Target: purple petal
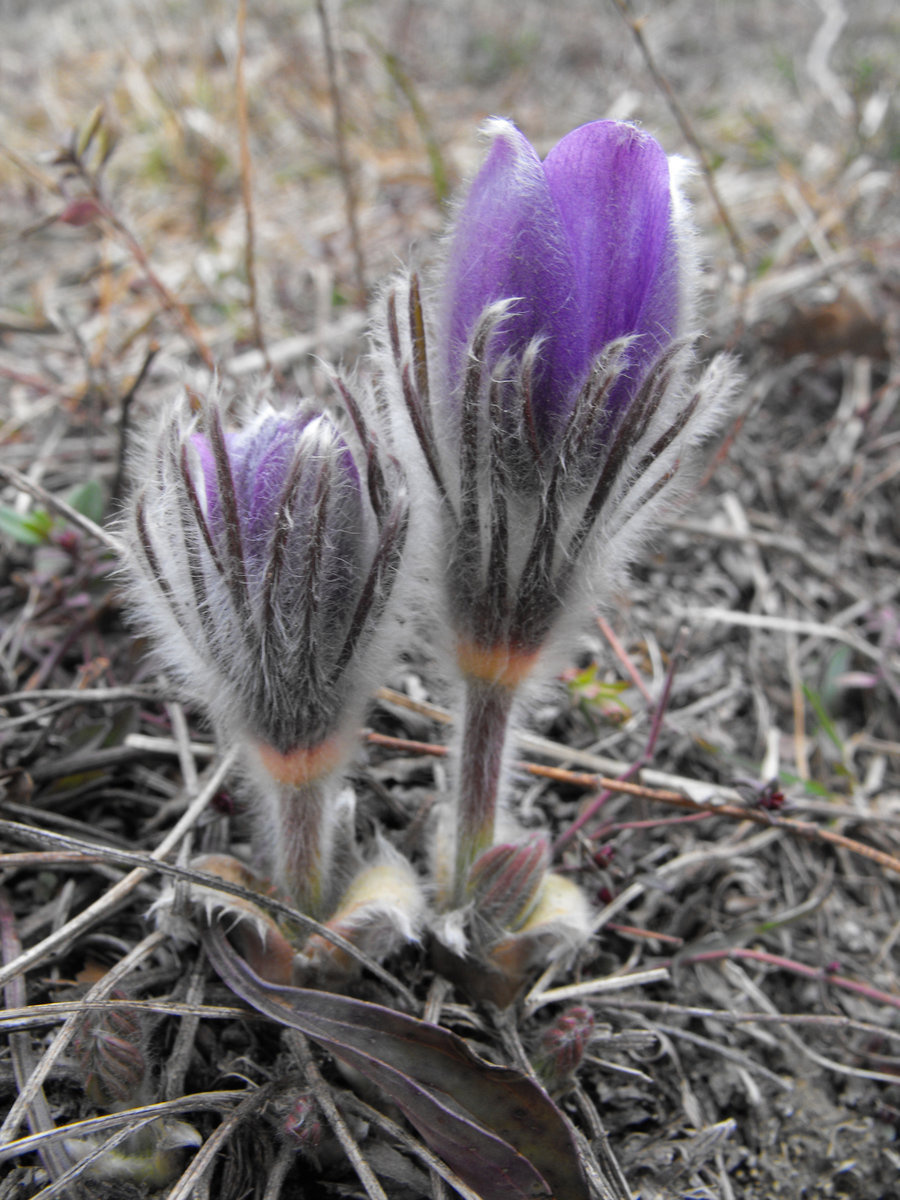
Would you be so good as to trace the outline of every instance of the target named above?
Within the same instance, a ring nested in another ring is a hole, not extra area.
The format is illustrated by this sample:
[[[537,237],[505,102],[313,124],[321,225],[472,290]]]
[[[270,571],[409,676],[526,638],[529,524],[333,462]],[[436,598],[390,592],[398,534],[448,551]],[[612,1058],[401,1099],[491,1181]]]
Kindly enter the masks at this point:
[[[229,450],[246,541],[251,558],[261,559],[265,554],[273,529],[277,507],[295,451],[297,441],[309,419],[306,414],[294,419],[272,414],[260,423],[231,436]]]
[[[291,539],[295,545],[308,535],[317,518],[314,508],[318,480],[323,470],[329,473],[327,492],[329,534],[334,550],[334,574],[343,578],[351,548],[356,551],[361,533],[361,481],[350,447],[332,423],[308,410],[289,416],[273,413],[245,428],[225,435],[243,539],[252,583],[261,581],[281,502],[295,458],[305,438],[309,458],[294,486],[293,518],[296,523]],[[207,436],[195,433],[190,440],[198,458],[206,490],[206,511],[214,537],[222,536],[222,512],[212,451]]]
[[[632,393],[652,360],[679,332],[678,257],[672,214],[668,163],[664,151],[652,137],[626,124],[608,121],[587,124],[571,132],[550,152],[544,164],[546,180],[567,234],[576,271],[573,281],[579,297],[590,358],[595,357],[611,340],[636,333],[641,339],[630,352],[631,382],[624,394]]]
[[[569,241],[539,159],[525,137],[511,123],[495,121],[496,136],[485,164],[476,177],[457,220],[449,258],[445,299],[450,331],[449,360],[451,383],[458,383],[463,368],[467,343],[486,305],[509,298],[515,301],[493,343],[493,358],[498,359],[507,353],[518,359],[536,335],[551,340],[554,349],[540,358],[541,374],[536,382],[535,407],[539,416],[548,415],[547,409],[565,408],[570,384],[584,372],[586,351],[573,281],[576,274]]]

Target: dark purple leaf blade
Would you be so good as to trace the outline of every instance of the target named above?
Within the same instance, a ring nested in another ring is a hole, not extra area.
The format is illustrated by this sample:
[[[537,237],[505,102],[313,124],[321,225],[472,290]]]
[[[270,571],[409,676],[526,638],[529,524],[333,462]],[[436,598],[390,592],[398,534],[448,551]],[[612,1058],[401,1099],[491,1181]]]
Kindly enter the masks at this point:
[[[485,1200],[540,1200],[588,1200],[590,1195],[571,1130],[549,1097],[535,1083],[518,1072],[483,1062],[459,1037],[441,1028],[385,1007],[334,994],[274,985],[262,981],[233,950],[219,926],[212,926],[205,941],[210,960],[227,985],[252,1006],[281,1023],[298,1029],[375,1083],[401,1109],[432,1150]]]

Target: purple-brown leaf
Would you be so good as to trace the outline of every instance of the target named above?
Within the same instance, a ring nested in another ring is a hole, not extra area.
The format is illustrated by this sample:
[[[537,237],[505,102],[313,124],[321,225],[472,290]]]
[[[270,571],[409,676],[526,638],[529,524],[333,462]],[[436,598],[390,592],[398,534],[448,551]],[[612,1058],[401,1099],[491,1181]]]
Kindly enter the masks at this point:
[[[558,1109],[538,1085],[516,1071],[486,1063],[475,1055],[461,1038],[439,1027],[385,1007],[330,993],[272,985],[261,981],[234,951],[218,924],[210,929],[205,942],[211,962],[228,986],[256,1009],[284,1025],[296,1028],[376,1084],[401,1110],[433,1151],[485,1200],[588,1200],[590,1194],[572,1133]]]

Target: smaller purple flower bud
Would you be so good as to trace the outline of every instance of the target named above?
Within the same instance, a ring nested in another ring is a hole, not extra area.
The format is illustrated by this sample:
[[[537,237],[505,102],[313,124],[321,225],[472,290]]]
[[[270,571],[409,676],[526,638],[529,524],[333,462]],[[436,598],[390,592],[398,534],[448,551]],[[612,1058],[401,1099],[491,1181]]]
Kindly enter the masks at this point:
[[[392,652],[397,609],[395,589],[407,533],[408,504],[399,469],[383,455],[348,393],[352,430],[307,404],[282,413],[264,404],[241,430],[225,433],[219,403],[211,402],[194,418],[185,402],[168,410],[137,472],[141,485],[127,515],[126,539],[131,546],[132,600],[138,617],[150,628],[160,657],[190,697],[209,713],[222,742],[242,745],[244,766],[262,800],[259,843],[274,859],[274,880],[316,915],[326,915],[346,879],[332,865],[343,836],[333,801],[366,703]]]
[[[289,414],[265,409],[242,431],[225,434],[217,407],[208,406],[197,429],[194,420],[179,430],[180,414],[159,435],[153,469],[132,513],[138,571],[152,580],[151,594],[137,596],[139,607],[150,606],[154,625],[177,626],[179,647],[170,664],[223,729],[252,736],[284,757],[299,749],[318,754],[345,722],[348,705],[358,711],[359,674],[351,669],[372,639],[373,626],[392,590],[406,529],[406,499],[399,481],[390,511],[374,511],[365,479],[347,437],[330,417],[304,406]]]
[[[519,928],[524,924],[534,907],[549,864],[549,842],[545,835],[536,835],[519,844],[496,844],[479,856],[473,864],[467,880],[467,892],[477,926],[483,925],[489,933],[490,940],[494,942],[502,932]]]

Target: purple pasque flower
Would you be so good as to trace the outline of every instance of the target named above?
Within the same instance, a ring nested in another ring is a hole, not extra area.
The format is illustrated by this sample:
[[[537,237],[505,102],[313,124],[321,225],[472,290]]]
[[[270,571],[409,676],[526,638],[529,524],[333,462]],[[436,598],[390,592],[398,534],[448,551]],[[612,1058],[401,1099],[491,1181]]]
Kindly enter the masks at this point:
[[[730,389],[728,364],[715,362],[697,382],[692,376],[694,262],[691,233],[673,165],[653,138],[627,124],[597,121],[570,132],[543,161],[510,122],[491,121],[492,146],[456,216],[431,315],[414,277],[400,303],[401,288],[389,295],[384,336],[386,401],[407,414],[397,425],[397,438],[412,430],[414,447],[405,461],[419,460],[439,501],[431,569],[441,580],[465,697],[455,781],[455,866],[441,899],[452,907],[471,902],[480,857],[492,846],[512,724],[525,686],[585,611],[614,586],[654,508],[653,500],[670,484],[690,443],[709,430]]]
[[[628,124],[603,120],[573,130],[541,161],[525,137],[508,121],[490,121],[491,149],[457,214],[436,299],[437,315],[430,328],[416,279],[408,291],[408,330],[399,319],[396,295],[389,300],[387,334],[404,404],[429,475],[441,498],[443,525],[450,539],[445,576],[450,615],[466,665],[478,657],[489,675],[507,661],[516,678],[544,646],[564,607],[571,606],[575,573],[588,561],[601,561],[607,589],[627,555],[629,537],[646,519],[645,505],[672,479],[687,439],[708,430],[717,399],[727,390],[727,368],[716,364],[697,385],[689,376],[694,325],[692,237],[672,165],[655,139]]]
[[[337,861],[347,849],[343,871],[350,870],[348,805],[337,803],[342,771],[351,752],[362,711],[394,648],[394,595],[408,524],[407,492],[395,465],[382,454],[349,394],[345,395],[353,427],[344,430],[332,416],[306,404],[282,413],[265,404],[238,432],[225,433],[218,403],[207,403],[195,418],[185,400],[166,414],[137,473],[143,482],[127,514],[135,613],[149,626],[158,655],[192,699],[210,715],[222,743],[239,742],[258,812],[259,841],[275,879],[311,914],[328,914],[347,879]]]
[[[448,388],[459,395],[465,378],[465,360],[476,328],[491,304],[509,304],[486,349],[486,367],[505,360],[513,367],[528,360],[531,347],[529,404],[536,438],[549,451],[568,419],[599,353],[622,337],[629,339],[620,375],[602,402],[607,415],[626,407],[652,362],[685,328],[679,293],[679,253],[668,161],[658,142],[635,127],[612,121],[594,122],[572,131],[541,162],[528,140],[510,123],[495,120],[488,127],[494,142],[458,216],[449,252],[443,298],[448,333]]]

